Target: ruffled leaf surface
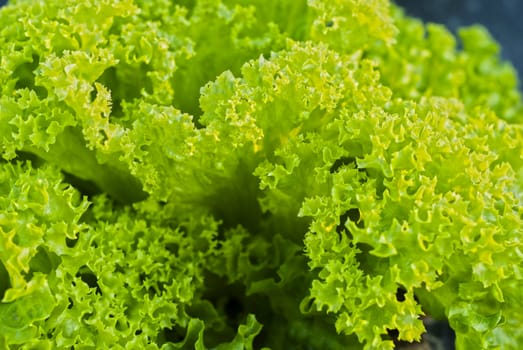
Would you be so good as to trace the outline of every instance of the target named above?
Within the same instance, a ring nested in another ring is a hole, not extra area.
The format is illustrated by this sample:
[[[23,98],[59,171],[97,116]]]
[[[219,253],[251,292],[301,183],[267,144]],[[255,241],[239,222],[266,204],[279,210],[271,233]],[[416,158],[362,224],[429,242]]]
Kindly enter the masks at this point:
[[[444,27],[413,21],[386,0],[300,1],[214,0],[31,1],[17,0],[0,10],[0,348],[10,349],[220,349],[393,349],[397,341],[416,342],[425,335],[424,316],[447,320],[456,334],[456,349],[517,349],[522,342],[523,233],[523,108],[513,68],[499,59],[499,47],[481,27],[464,28],[457,40]]]

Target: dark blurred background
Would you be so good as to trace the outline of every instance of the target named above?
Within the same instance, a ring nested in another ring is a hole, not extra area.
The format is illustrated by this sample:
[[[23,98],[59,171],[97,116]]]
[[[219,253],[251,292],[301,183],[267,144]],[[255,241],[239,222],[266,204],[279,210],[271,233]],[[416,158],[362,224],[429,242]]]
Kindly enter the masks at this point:
[[[520,88],[523,88],[523,46],[523,0],[393,0],[399,5],[405,8],[407,13],[427,21],[445,24],[449,28],[454,31],[460,27],[478,23],[486,26],[494,37],[501,45],[503,58],[511,62],[519,72]],[[0,0],[0,6],[6,3],[6,0]]]
[[[460,27],[476,24],[483,24],[500,44],[502,57],[512,63],[519,72],[520,90],[523,86],[523,0],[394,0],[395,3],[405,8],[408,14],[427,21],[444,24],[454,32]]]

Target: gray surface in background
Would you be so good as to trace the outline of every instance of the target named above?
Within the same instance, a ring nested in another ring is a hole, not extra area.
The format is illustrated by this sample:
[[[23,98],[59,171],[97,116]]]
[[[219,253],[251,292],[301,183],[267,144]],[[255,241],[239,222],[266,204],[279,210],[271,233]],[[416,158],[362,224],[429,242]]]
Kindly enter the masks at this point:
[[[432,22],[444,24],[455,32],[458,28],[474,24],[483,24],[500,44],[503,59],[510,61],[518,72],[521,90],[523,86],[523,1],[519,0],[395,0],[395,2],[406,9],[407,14]]]

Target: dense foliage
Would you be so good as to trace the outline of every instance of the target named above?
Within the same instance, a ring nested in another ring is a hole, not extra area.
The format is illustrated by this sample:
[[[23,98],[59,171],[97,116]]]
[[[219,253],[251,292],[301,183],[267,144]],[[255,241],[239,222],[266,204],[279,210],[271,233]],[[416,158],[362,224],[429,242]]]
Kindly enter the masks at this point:
[[[456,333],[457,349],[518,349],[523,342],[523,108],[513,68],[499,60],[497,46],[482,27],[463,29],[458,41],[440,25],[425,25],[404,15],[386,0],[82,0],[16,0],[0,10],[0,263],[0,349],[222,349],[393,349],[394,340],[419,341],[425,330],[422,315],[447,320]]]

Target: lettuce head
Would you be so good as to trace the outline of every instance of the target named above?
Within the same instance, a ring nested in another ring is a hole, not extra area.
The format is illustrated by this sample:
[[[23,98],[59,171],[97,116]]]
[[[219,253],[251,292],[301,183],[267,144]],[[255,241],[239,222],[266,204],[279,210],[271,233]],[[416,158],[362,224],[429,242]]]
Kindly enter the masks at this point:
[[[446,320],[456,334],[456,349],[518,349],[523,340],[523,108],[514,68],[500,60],[499,47],[483,27],[461,29],[457,39],[443,27],[410,18],[388,0],[12,0],[0,12],[0,349],[393,349],[398,342],[419,342],[425,335],[424,317]]]

